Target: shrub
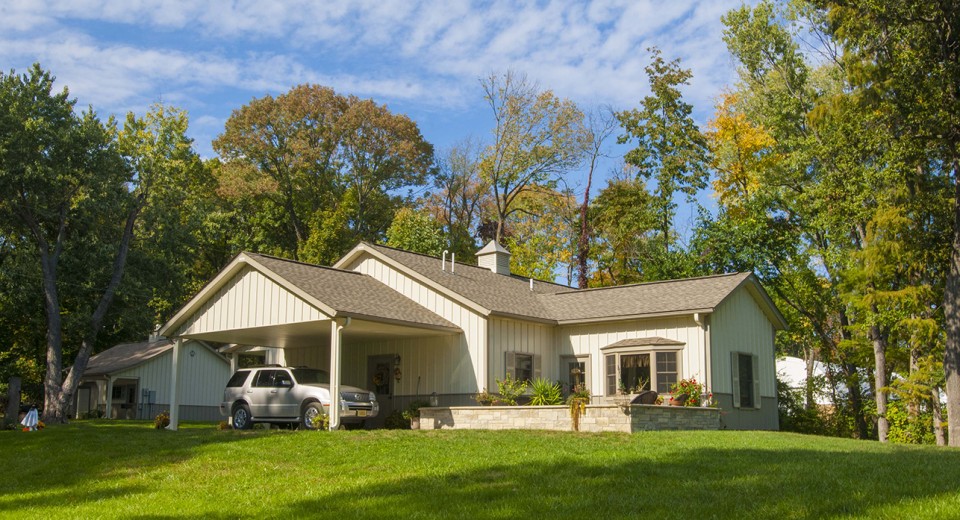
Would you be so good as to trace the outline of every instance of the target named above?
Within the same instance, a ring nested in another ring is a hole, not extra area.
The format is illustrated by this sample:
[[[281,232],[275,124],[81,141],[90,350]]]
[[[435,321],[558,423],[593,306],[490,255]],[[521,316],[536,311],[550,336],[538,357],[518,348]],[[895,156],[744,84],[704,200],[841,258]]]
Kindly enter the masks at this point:
[[[223,431],[224,430],[228,430],[233,429],[228,421],[220,421],[217,426],[217,430]]]
[[[155,417],[154,424],[155,429],[163,429],[169,426],[170,422],[169,411],[163,411]]]
[[[430,407],[429,402],[422,400],[414,400],[409,404],[407,408],[402,414],[403,418],[408,421],[414,418],[419,418],[419,409],[423,407]]]
[[[325,431],[329,430],[329,415],[325,413],[319,413],[311,419],[310,427],[315,430],[320,431]]]
[[[537,378],[532,382],[531,387],[532,394],[530,404],[535,406],[554,405],[558,405],[562,403],[561,388],[559,383],[550,381],[543,378]]]
[[[409,429],[409,420],[404,419],[402,411],[396,410],[385,417],[384,426],[387,429]]]
[[[517,405],[517,399],[526,391],[528,383],[525,381],[514,380],[510,373],[502,380],[497,380],[500,399],[504,405]]]
[[[482,391],[474,395],[474,399],[479,405],[484,406],[490,406],[497,400],[497,396],[488,392],[488,391],[485,387]]]

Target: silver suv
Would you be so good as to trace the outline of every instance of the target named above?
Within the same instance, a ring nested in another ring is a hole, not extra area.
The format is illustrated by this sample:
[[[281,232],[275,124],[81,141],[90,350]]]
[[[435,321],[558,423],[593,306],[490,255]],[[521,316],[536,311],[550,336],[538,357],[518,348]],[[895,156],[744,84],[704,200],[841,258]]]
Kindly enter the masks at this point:
[[[236,429],[249,429],[257,422],[284,423],[298,423],[302,428],[313,429],[315,416],[328,413],[330,404],[329,373],[318,369],[271,366],[237,370],[227,383],[220,409],[222,415],[230,417],[232,426]],[[380,410],[374,392],[342,384],[340,388],[340,415],[342,424],[362,424],[366,418],[375,417]]]

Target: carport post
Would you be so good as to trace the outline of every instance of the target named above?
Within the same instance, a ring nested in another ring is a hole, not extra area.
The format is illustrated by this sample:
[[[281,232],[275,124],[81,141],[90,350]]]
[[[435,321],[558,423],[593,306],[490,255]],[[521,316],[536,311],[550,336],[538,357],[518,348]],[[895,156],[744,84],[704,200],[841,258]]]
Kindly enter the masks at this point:
[[[339,427],[340,415],[340,353],[341,333],[342,327],[336,319],[332,319],[331,324],[330,383],[330,396],[331,400],[328,412],[329,414],[329,430],[335,430]]]
[[[178,381],[178,360],[182,345],[182,338],[177,338],[174,343],[172,354],[172,363],[170,397],[169,424],[167,430],[177,430],[179,419],[179,396],[177,391]]]
[[[112,404],[113,382],[113,377],[107,373],[106,395],[105,398],[105,405],[104,418],[111,419],[112,417]]]

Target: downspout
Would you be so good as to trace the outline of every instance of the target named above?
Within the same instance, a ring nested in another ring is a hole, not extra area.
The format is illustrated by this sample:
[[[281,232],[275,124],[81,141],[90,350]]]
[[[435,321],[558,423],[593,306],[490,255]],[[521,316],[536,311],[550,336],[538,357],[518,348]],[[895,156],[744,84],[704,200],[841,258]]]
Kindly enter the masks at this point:
[[[712,393],[712,369],[711,362],[712,360],[710,338],[710,328],[707,316],[701,316],[700,313],[694,313],[694,320],[698,325],[701,332],[702,342],[704,349],[704,358],[705,364],[703,377],[705,392],[709,394]]]

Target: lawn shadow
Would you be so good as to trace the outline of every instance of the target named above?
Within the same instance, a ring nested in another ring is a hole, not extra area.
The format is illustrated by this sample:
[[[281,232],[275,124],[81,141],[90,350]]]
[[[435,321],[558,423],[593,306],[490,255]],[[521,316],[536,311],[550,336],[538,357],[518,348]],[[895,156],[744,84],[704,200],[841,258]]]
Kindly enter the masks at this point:
[[[217,443],[234,443],[260,437],[260,433],[227,431],[211,433],[215,424],[186,424],[178,431],[156,430],[151,422],[103,420],[90,420],[49,427],[39,432],[9,432],[0,434],[0,441],[4,446],[0,453],[0,464],[7,470],[0,473],[0,513],[17,508],[21,504],[18,498],[27,495],[31,506],[52,506],[96,500],[147,491],[138,485],[90,491],[89,483],[110,478],[127,471],[145,471],[187,460],[205,446]],[[88,450],[96,450],[97,456],[91,456]],[[118,436],[122,436],[122,445],[117,445]]]
[[[572,517],[586,519],[633,518],[771,518],[815,519],[839,516],[869,516],[874,508],[947,495],[957,498],[960,487],[960,451],[935,452],[906,449],[883,453],[857,452],[831,452],[797,449],[771,450],[704,448],[666,462],[654,462],[647,458],[630,456],[614,464],[592,465],[576,458],[548,464],[526,463],[519,459],[516,465],[495,465],[465,472],[444,472],[440,469],[429,476],[411,476],[366,489],[351,488],[335,495],[297,502],[276,511],[276,517],[384,518],[385,512],[405,511],[410,518],[478,518],[482,519]]]

